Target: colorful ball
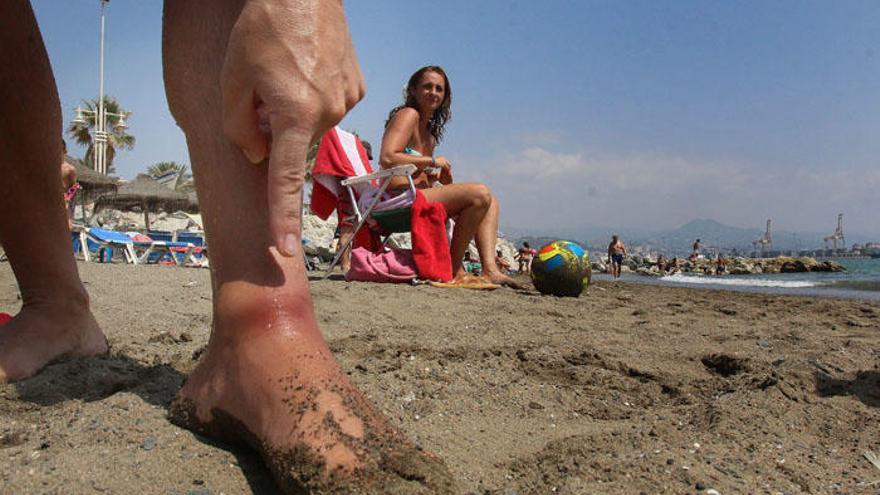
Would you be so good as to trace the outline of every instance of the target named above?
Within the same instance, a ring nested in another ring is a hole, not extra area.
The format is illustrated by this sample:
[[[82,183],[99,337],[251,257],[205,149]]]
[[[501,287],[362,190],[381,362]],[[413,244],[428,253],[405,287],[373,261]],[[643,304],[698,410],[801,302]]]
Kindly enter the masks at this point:
[[[550,295],[576,297],[589,285],[591,277],[591,270],[588,252],[576,243],[568,241],[554,241],[542,247],[533,258],[530,271],[533,284],[539,292]]]

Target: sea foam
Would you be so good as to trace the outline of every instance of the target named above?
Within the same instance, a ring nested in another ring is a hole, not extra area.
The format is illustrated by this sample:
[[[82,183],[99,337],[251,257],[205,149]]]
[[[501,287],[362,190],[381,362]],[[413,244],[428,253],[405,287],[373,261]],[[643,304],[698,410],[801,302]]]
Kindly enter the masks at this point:
[[[665,276],[660,279],[661,281],[675,283],[730,286],[755,287],[780,288],[804,288],[815,287],[819,285],[818,283],[801,280],[784,281],[780,280],[754,279],[713,277],[703,277],[690,275],[676,274],[675,275]]]

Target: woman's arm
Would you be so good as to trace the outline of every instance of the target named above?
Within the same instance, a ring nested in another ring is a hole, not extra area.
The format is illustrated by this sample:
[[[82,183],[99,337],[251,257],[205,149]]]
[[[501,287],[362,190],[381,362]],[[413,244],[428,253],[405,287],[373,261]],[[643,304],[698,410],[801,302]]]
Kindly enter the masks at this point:
[[[393,116],[386,129],[383,138],[379,157],[381,166],[387,168],[405,164],[414,164],[420,171],[434,163],[434,159],[430,156],[424,156],[420,157],[411,155],[404,152],[419,123],[419,114],[415,109],[406,107],[400,110]]]

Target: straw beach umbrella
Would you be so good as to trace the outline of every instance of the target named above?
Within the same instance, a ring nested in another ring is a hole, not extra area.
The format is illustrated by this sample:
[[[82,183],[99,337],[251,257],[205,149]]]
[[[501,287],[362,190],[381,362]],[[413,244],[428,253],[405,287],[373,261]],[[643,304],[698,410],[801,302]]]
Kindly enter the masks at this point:
[[[88,192],[98,193],[116,190],[119,184],[118,179],[114,177],[97,172],[81,164],[80,160],[70,159],[65,160],[74,166],[77,176],[77,182],[80,184],[83,191]]]
[[[82,218],[85,223],[86,220],[86,204],[93,201],[99,196],[103,194],[115,192],[119,186],[119,182],[117,178],[97,172],[84,165],[81,160],[66,155],[65,161],[73,166],[76,172],[77,178],[77,182],[80,186],[80,190],[77,194],[76,199],[80,206],[82,211]]]
[[[97,211],[104,207],[110,207],[125,211],[130,211],[138,207],[143,211],[146,229],[150,231],[149,213],[162,210],[170,212],[187,209],[190,201],[187,195],[173,190],[159,183],[147,175],[141,174],[132,181],[119,187],[116,193],[101,196],[96,203],[95,210]]]

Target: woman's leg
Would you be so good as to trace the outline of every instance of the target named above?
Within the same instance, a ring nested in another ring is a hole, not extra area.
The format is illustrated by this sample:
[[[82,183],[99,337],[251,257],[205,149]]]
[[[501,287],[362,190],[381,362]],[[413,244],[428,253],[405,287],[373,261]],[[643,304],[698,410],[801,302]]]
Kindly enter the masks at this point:
[[[442,203],[449,217],[455,217],[456,221],[450,246],[453,278],[459,278],[468,275],[462,262],[466,250],[471,240],[475,237],[485,221],[492,202],[492,196],[490,190],[485,185],[477,183],[456,183],[437,188],[429,188],[422,191],[428,201]]]
[[[106,340],[89,309],[88,296],[80,280],[72,250],[71,239],[62,199],[63,192],[60,166],[62,129],[60,104],[49,62],[33,12],[27,0],[3,0],[0,5],[0,108],[0,238],[21,290],[22,308],[13,320],[0,327],[0,383],[29,377],[53,360],[65,355],[89,355],[107,352]]]
[[[519,288],[519,284],[499,270],[495,262],[499,213],[498,202],[487,186],[479,183],[449,184],[441,188],[432,188],[422,190],[427,200],[443,204],[449,217],[457,217],[451,245],[451,254],[453,267],[453,278],[459,278],[467,274],[461,261],[471,239],[475,240],[483,268],[482,275],[493,282]]]
[[[212,436],[246,442],[261,453],[283,492],[363,492],[360,482],[371,483],[383,493],[409,493],[415,486],[430,493],[450,493],[450,477],[441,462],[427,458],[404,439],[352,384],[331,353],[317,325],[302,258],[299,227],[295,228],[295,255],[286,258],[276,251],[269,229],[266,163],[252,164],[223,136],[220,79],[229,33],[242,7],[234,2],[205,0],[166,0],[163,48],[167,97],[173,114],[186,135],[211,253],[213,300],[212,334],[205,353],[171,405],[170,418],[177,424]],[[305,164],[295,172],[304,177]]]
[[[495,196],[491,194],[491,204],[483,220],[479,226],[475,238],[476,245],[483,265],[483,275],[495,283],[506,285],[516,288],[520,288],[520,285],[501,271],[496,262],[496,254],[497,236],[500,213],[499,202]]]

